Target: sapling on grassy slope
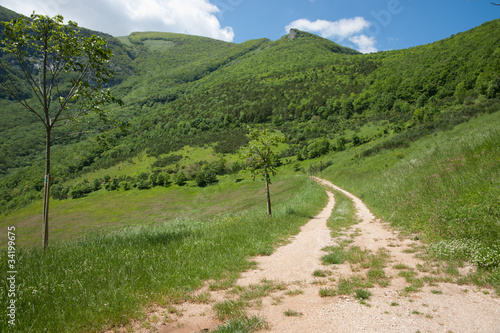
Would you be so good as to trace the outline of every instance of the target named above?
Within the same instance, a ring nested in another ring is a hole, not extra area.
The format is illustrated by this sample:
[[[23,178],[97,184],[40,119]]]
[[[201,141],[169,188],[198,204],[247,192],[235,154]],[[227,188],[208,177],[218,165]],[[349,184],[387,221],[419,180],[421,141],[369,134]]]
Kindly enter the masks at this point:
[[[268,216],[272,215],[269,185],[271,184],[270,175],[276,175],[276,162],[277,156],[273,149],[278,146],[279,143],[284,143],[286,139],[276,134],[270,133],[268,129],[261,130],[255,129],[250,129],[248,136],[251,140],[249,143],[246,158],[250,159],[250,169],[254,178],[259,174],[266,182],[267,208]]]

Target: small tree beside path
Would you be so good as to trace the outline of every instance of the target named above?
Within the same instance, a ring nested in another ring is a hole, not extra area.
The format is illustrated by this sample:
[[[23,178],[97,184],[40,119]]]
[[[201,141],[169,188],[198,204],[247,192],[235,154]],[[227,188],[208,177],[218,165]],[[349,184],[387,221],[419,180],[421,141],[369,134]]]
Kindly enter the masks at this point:
[[[255,176],[261,176],[266,183],[267,209],[268,216],[272,216],[270,193],[269,186],[271,182],[270,175],[274,176],[276,173],[276,164],[278,157],[272,148],[276,148],[281,143],[287,142],[285,138],[274,133],[270,133],[268,129],[261,130],[255,129],[250,129],[248,136],[250,140],[248,147],[248,151],[245,157],[250,161],[249,167],[255,181]]]

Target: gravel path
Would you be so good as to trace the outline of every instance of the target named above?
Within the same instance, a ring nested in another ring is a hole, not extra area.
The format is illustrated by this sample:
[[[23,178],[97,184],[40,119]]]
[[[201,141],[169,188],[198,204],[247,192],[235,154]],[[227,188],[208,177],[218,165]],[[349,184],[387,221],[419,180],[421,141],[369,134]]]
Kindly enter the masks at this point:
[[[430,265],[415,257],[414,250],[421,246],[418,241],[403,238],[386,224],[376,219],[360,199],[324,180],[315,178],[322,185],[342,192],[351,198],[355,204],[360,222],[338,239],[331,238],[326,223],[334,206],[334,195],[327,190],[330,200],[324,210],[304,226],[299,234],[293,237],[289,243],[279,248],[272,255],[253,259],[258,263],[257,268],[243,273],[236,284],[242,287],[259,284],[264,279],[285,285],[284,290],[275,291],[247,310],[248,315],[257,315],[265,319],[269,328],[263,332],[445,332],[483,332],[500,333],[500,301],[493,291],[468,285],[458,285],[450,283],[433,283],[431,287],[426,283],[419,291],[402,292],[409,284],[394,266],[403,264],[420,279],[433,276],[432,271],[421,268]],[[363,304],[352,296],[319,297],[320,288],[336,288],[340,280],[365,275],[366,271],[354,265],[346,264],[327,266],[322,265],[320,258],[327,253],[321,250],[327,246],[335,245],[342,239],[351,239],[355,242],[349,245],[376,253],[381,248],[390,256],[383,271],[390,281],[387,286],[381,287],[376,284],[369,290],[373,295]],[[161,317],[165,310],[160,308],[151,311],[148,318],[159,318],[157,324],[143,325],[134,325],[134,332],[207,332],[220,324],[215,318],[212,308],[214,302],[236,297],[227,291],[211,292],[211,302],[207,304],[185,303],[179,306],[181,314],[170,318],[174,322],[166,323]],[[314,270],[330,270],[332,275],[325,277],[313,277]],[[286,311],[295,315],[284,315]],[[199,292],[207,292],[206,288]]]

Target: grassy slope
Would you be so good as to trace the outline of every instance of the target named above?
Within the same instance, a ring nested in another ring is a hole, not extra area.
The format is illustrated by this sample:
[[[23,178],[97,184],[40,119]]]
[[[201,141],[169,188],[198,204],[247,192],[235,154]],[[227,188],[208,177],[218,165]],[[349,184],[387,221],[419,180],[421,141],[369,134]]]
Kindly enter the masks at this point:
[[[180,187],[175,184],[167,188],[157,187],[147,190],[114,191],[110,192],[103,189],[84,198],[61,200],[52,200],[51,209],[51,240],[57,242],[64,240],[71,240],[90,232],[106,232],[127,227],[142,225],[154,225],[179,219],[202,220],[219,214],[243,212],[257,204],[262,198],[263,213],[265,209],[265,196],[263,184],[259,181],[251,181],[249,175],[226,176],[216,185],[201,188],[189,186]],[[4,217],[0,225],[3,229],[9,226],[16,226],[18,233],[18,244],[23,245],[39,245],[41,230],[40,200],[27,207]],[[271,189],[273,194],[273,202],[279,203],[287,199],[282,193],[291,193],[296,185],[285,178],[277,178]],[[6,245],[7,238],[1,238],[0,245]]]
[[[139,33],[119,39],[127,44],[112,39],[116,55],[112,64],[118,69],[121,84],[113,86],[114,92],[126,101],[124,108],[110,107],[114,114],[131,123],[128,135],[114,134],[116,140],[97,154],[91,151],[91,140],[85,141],[85,136],[62,139],[54,146],[53,171],[56,183],[73,185],[72,178],[91,169],[105,168],[148,151],[153,156],[179,149],[184,145],[202,145],[208,142],[235,141],[242,138],[245,125],[263,121],[267,127],[276,126],[292,140],[290,154],[295,154],[316,139],[325,137],[335,139],[369,121],[387,119],[386,130],[403,129],[416,117],[432,126],[433,118],[439,116],[438,108],[449,109],[455,102],[454,92],[459,84],[463,83],[464,90],[459,96],[468,102],[487,92],[500,65],[497,57],[499,41],[497,33],[500,21],[496,20],[449,39],[416,48],[366,55],[356,55],[323,38],[304,33],[292,40],[285,37],[273,42],[264,39],[235,44],[186,35],[161,33]],[[5,117],[7,126],[0,128],[0,173],[5,174],[0,179],[0,211],[7,212],[23,206],[39,196],[43,178],[40,174],[41,156],[39,152],[43,150],[43,135],[38,135],[32,120],[18,117],[13,108]],[[80,131],[76,126],[72,128],[63,127],[65,133],[56,133],[55,137]],[[89,127],[101,128],[95,119]],[[221,132],[228,135],[217,137]]]
[[[390,221],[393,225],[411,232],[418,233],[429,243],[440,244],[453,254],[453,249],[445,245],[459,241],[461,248],[459,255],[483,267],[497,268],[500,264],[500,177],[499,147],[500,143],[500,112],[486,115],[480,115],[450,130],[439,132],[412,143],[409,147],[383,151],[370,157],[359,157],[365,147],[335,155],[332,166],[324,172],[324,177],[330,180],[361,197],[374,212],[378,216]]]
[[[130,223],[130,216],[123,219],[128,222],[118,231],[103,230],[77,241],[54,243],[44,256],[40,248],[17,247],[17,268],[19,272],[16,282],[19,287],[17,295],[16,332],[60,332],[99,331],[114,324],[126,324],[131,317],[138,316],[142,308],[153,302],[167,302],[176,297],[188,297],[188,291],[199,286],[206,279],[231,281],[241,271],[251,266],[245,259],[258,254],[269,254],[276,243],[292,234],[298,232],[298,228],[319,211],[326,202],[326,196],[321,188],[305,177],[289,176],[277,180],[274,185],[274,215],[272,219],[265,217],[264,194],[253,195],[256,185],[249,183],[236,186],[231,181],[203,190],[187,188],[169,190],[178,204],[177,209],[189,207],[191,215],[187,218],[171,220],[169,212],[175,213],[175,209],[168,211],[169,202],[156,217],[150,215],[151,211],[138,209],[131,218],[136,222],[141,220],[156,221],[153,225],[137,227]],[[103,207],[98,206],[99,201],[111,212],[125,209],[119,199],[141,196],[142,203],[148,196],[165,204],[164,197],[155,190],[141,192],[135,191],[103,197],[98,195],[84,199],[98,207],[92,207],[92,213],[103,214]],[[81,228],[90,219],[95,218],[87,211],[79,209],[81,215],[69,228]],[[0,304],[7,306],[6,290],[4,284],[0,288]],[[2,282],[6,279],[6,261],[1,261],[0,268]],[[4,319],[0,324],[2,331],[8,329]],[[134,206],[135,200],[127,200],[126,207]],[[20,226],[18,236],[22,240],[24,227]],[[69,207],[73,202],[67,202],[59,205]]]

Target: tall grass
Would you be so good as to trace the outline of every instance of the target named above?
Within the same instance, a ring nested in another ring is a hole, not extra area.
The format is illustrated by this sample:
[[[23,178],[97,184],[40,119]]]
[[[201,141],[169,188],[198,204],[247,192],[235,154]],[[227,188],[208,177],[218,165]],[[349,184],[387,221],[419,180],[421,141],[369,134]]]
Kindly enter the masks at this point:
[[[481,267],[498,270],[500,266],[500,149],[499,112],[493,114],[480,116],[447,132],[441,132],[413,143],[409,148],[382,152],[372,157],[346,161],[327,170],[327,178],[360,196],[376,214],[394,225],[412,232],[418,232],[427,242],[432,243],[436,254],[443,256],[458,256],[471,261]],[[384,159],[392,161],[396,155],[399,162],[384,165]],[[370,169],[378,171],[370,173]]]
[[[481,133],[471,134],[437,146],[432,153],[426,155],[417,160],[409,158],[406,163],[392,169],[377,180],[365,194],[374,207],[393,223],[410,231],[422,233],[428,242],[436,243],[443,240],[460,239],[473,241],[500,251],[500,131],[493,129]],[[478,264],[487,266],[500,264],[500,257],[495,261],[485,261],[475,258]]]
[[[0,331],[27,332],[93,332],[117,324],[126,324],[131,317],[139,316],[142,308],[154,302],[163,302],[167,299],[179,296],[185,297],[189,291],[200,286],[204,280],[234,276],[251,265],[246,259],[267,249],[292,233],[298,232],[300,226],[317,213],[326,202],[326,196],[320,187],[303,176],[299,188],[289,192],[289,199],[276,204],[273,218],[266,218],[262,207],[239,214],[224,215],[205,221],[178,220],[167,224],[149,227],[134,227],[110,234],[94,234],[77,241],[53,244],[44,254],[40,249],[20,247],[17,252],[17,300],[16,327],[8,326],[6,319],[0,322]],[[2,284],[0,288],[0,303],[3,308],[7,308],[6,260],[0,261],[0,273]]]
[[[408,148],[381,152],[369,157],[350,158],[339,156],[336,164],[325,171],[325,177],[361,197],[374,213],[398,227],[421,235],[424,240],[431,244],[431,250],[437,257],[455,260],[467,260],[477,265],[487,280],[500,291],[500,130],[500,114],[497,112],[489,115],[482,115],[456,127],[452,130],[437,133],[412,143]]]

